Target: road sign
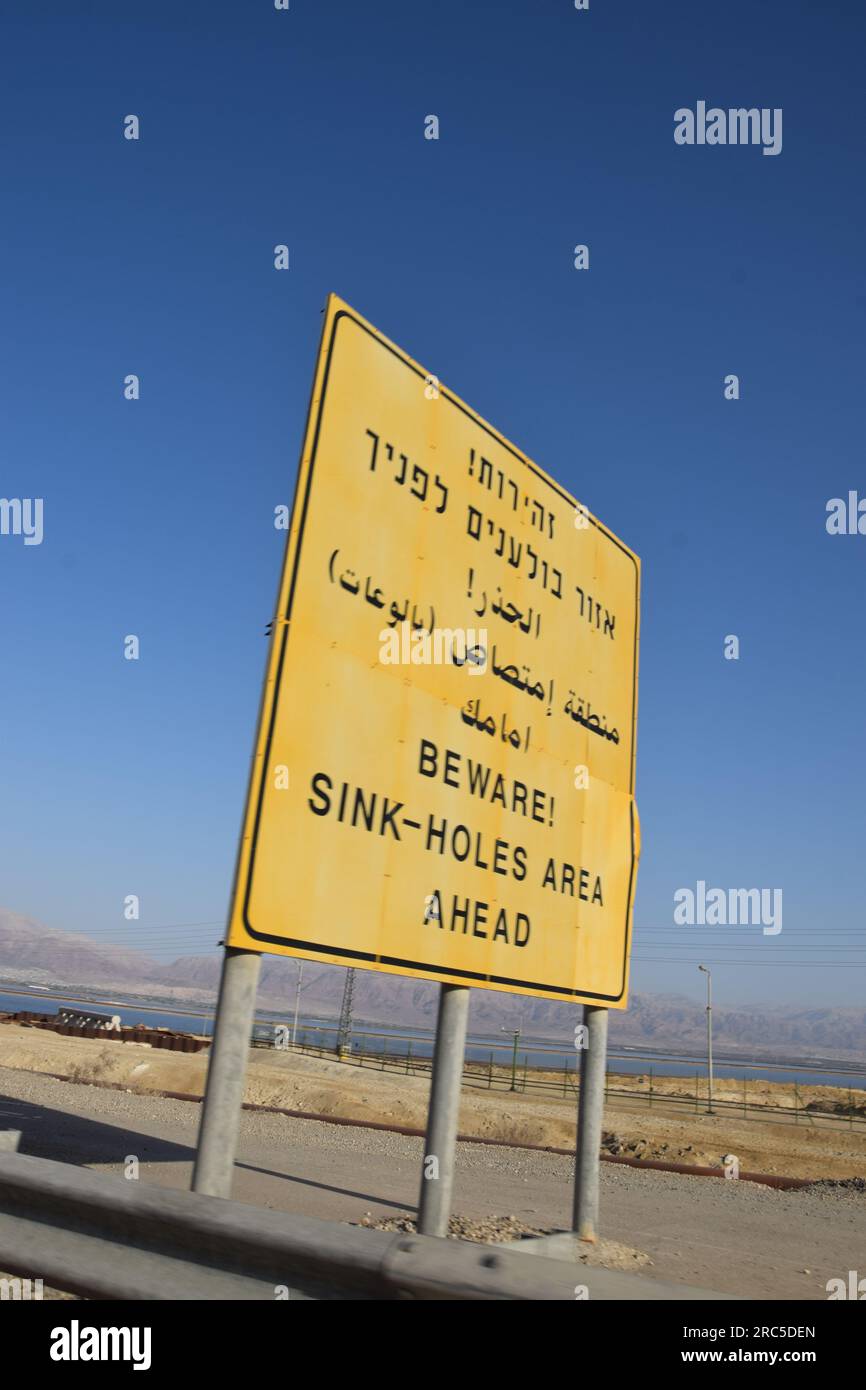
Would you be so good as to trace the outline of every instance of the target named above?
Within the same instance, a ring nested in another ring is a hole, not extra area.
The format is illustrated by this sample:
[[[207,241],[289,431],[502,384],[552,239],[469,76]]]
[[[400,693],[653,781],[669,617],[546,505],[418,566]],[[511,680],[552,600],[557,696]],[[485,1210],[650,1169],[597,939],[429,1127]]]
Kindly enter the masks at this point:
[[[466,985],[625,1008],[632,909],[639,843],[634,791],[640,561],[612,533],[470,408],[339,299],[328,302],[272,637],[227,941],[227,945]]]

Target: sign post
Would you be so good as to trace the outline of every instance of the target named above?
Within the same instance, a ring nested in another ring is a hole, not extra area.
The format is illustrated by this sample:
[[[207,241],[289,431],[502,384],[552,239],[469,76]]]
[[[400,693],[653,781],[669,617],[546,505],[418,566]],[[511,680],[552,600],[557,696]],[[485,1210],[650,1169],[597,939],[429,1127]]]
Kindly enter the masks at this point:
[[[423,1222],[446,1227],[456,1121],[456,1053],[462,1053],[468,990],[473,987],[581,1003],[598,1010],[626,1007],[633,902],[639,849],[634,800],[640,561],[603,523],[443,384],[334,295],[327,305],[275,614],[227,936],[232,952],[267,952],[432,981],[443,986],[428,1149],[444,1176],[422,1188]],[[235,1030],[219,1026],[202,1134],[225,1096],[239,1095]],[[235,1003],[227,957],[220,1008],[246,1015]],[[196,1180],[225,1186],[226,1172],[205,1179],[213,1159],[200,1159]]]
[[[224,955],[212,1046],[211,1046],[192,1185],[194,1191],[214,1196],[229,1198],[243,1101],[244,1084],[254,1015],[261,956],[255,952],[226,948]]]
[[[607,1057],[608,1009],[588,1006],[584,1006],[584,1022],[587,1029],[586,1046],[581,1053],[580,1082],[578,1105],[577,1148],[576,1152],[573,1227],[582,1241],[595,1242],[597,1236],[600,1172],[599,1172]]]
[[[440,990],[427,1127],[418,1210],[418,1229],[421,1234],[443,1237],[447,1236],[451,1211],[456,1141],[470,994],[467,987],[442,984]]]

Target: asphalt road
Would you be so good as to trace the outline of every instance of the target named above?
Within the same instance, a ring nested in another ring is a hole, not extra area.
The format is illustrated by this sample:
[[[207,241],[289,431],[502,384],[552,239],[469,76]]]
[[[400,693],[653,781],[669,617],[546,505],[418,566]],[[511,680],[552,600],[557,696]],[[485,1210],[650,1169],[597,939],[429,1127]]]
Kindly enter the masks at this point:
[[[826,1299],[826,1280],[866,1271],[866,1194],[836,1189],[782,1192],[748,1183],[687,1177],[602,1164],[600,1232],[603,1236],[649,1253],[653,1263],[645,1272],[657,1278],[755,1298]],[[233,1196],[240,1201],[328,1219],[349,1221],[414,1212],[421,1170],[422,1141],[381,1132],[244,1112]],[[0,1128],[22,1129],[21,1152],[121,1172],[131,1156],[138,1160],[140,1181],[177,1188],[189,1187],[200,1106],[61,1081],[42,1075],[0,1068]],[[543,1229],[569,1227],[573,1165],[570,1159],[522,1150],[463,1144],[459,1145],[454,1211],[471,1219],[510,1214]]]

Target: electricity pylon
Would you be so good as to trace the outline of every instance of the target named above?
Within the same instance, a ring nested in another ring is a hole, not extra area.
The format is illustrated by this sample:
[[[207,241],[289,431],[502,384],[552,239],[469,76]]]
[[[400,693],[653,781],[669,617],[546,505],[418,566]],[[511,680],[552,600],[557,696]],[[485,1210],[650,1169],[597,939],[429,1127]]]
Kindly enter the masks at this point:
[[[352,1011],[355,970],[349,967],[346,972],[337,1037],[337,1055],[340,1059],[344,1052],[351,1050]]]

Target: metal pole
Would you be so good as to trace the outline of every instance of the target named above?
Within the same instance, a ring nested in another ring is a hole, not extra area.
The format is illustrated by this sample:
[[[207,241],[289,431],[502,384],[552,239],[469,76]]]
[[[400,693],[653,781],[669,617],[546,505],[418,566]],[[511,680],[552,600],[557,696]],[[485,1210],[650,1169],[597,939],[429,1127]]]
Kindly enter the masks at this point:
[[[511,1083],[509,1088],[512,1092],[516,1090],[516,1081],[517,1059],[518,1045],[521,1034],[521,1030],[508,1030],[504,1027],[500,1030],[504,1032],[512,1031],[513,1037],[513,1045],[512,1066]]]
[[[707,1114],[715,1114],[712,1108],[713,1102],[713,1067],[712,1044],[712,1007],[711,984],[711,971],[703,965],[698,965],[699,970],[707,975],[707,1005],[706,1009],[707,1023],[708,1069],[708,1101]]]
[[[212,1044],[192,1182],[193,1191],[226,1198],[230,1196],[232,1177],[243,1098],[245,1076],[254,1014],[261,958],[259,953],[235,948],[225,948]]]
[[[295,1045],[298,1025],[299,1009],[303,972],[304,961],[299,959],[298,964],[298,970],[294,1016],[293,1023],[291,1040],[293,1048]]]
[[[708,1062],[709,1076],[708,1113],[713,1114],[713,1087],[714,1083],[713,1072],[712,1029],[712,1007],[711,984],[711,975],[708,970],[708,994],[707,1017],[708,1041]]]
[[[442,1237],[447,1235],[450,1217],[457,1129],[470,995],[469,987],[441,984],[440,990],[427,1128],[418,1211],[418,1229],[421,1234]]]
[[[598,1217],[599,1193],[599,1174],[607,1053],[608,1010],[600,1007],[584,1005],[584,1022],[587,1027],[587,1046],[581,1053],[573,1223],[573,1227],[580,1239],[595,1243]]]

